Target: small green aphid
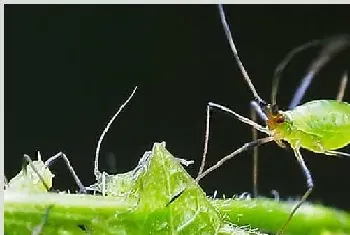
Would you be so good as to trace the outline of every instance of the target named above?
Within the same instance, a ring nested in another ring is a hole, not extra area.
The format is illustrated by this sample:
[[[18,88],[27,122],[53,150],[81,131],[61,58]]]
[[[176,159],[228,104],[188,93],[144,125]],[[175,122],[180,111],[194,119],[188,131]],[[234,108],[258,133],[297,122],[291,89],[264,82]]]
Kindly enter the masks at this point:
[[[317,153],[322,153],[327,155],[350,156],[350,154],[336,151],[341,148],[347,146],[350,142],[350,104],[341,101],[345,87],[346,79],[343,79],[343,85],[341,90],[338,95],[338,100],[316,100],[297,106],[300,102],[307,88],[310,84],[312,79],[325,63],[329,61],[330,57],[349,45],[349,38],[341,37],[330,40],[316,40],[294,49],[276,69],[273,84],[271,105],[261,98],[256,91],[238,55],[222,6],[219,5],[220,17],[228,40],[238,65],[255,99],[251,104],[257,114],[265,121],[266,127],[260,125],[254,121],[240,115],[228,108],[221,105],[209,102],[207,106],[206,133],[203,157],[201,166],[196,180],[198,181],[211,172],[219,167],[226,161],[232,158],[236,155],[242,152],[272,141],[276,142],[279,146],[284,147],[287,142],[294,152],[296,158],[301,167],[306,178],[308,190],[304,194],[300,201],[295,205],[285,223],[277,234],[281,234],[287,226],[297,210],[311,193],[314,185],[310,172],[306,165],[300,152],[301,148]],[[268,137],[257,139],[242,146],[235,151],[223,158],[214,165],[204,171],[205,162],[207,151],[209,136],[209,122],[211,109],[217,109],[229,113],[242,122],[252,126],[255,129],[268,135]],[[325,45],[319,57],[311,66],[301,85],[298,89],[290,105],[290,110],[286,111],[279,110],[276,101],[277,90],[281,71],[293,56],[300,51],[312,46]]]
[[[56,176],[50,172],[49,167],[61,157],[65,161],[66,165],[74,179],[76,183],[80,189],[80,192],[86,192],[85,188],[78,177],[65,154],[61,152],[51,157],[44,162],[41,159],[40,152],[37,152],[37,161],[32,161],[28,154],[24,154],[22,170],[14,177],[10,181],[5,183],[5,190],[10,191],[23,192],[38,193],[43,192],[47,192],[51,189],[52,185],[52,179]]]
[[[28,155],[24,155],[24,161],[29,163],[27,166],[23,165],[22,170],[5,185],[5,190],[7,191],[26,192],[35,193],[48,192],[52,186],[52,180],[54,176],[45,164],[41,159],[40,153],[38,153],[38,158],[36,161],[32,161]]]

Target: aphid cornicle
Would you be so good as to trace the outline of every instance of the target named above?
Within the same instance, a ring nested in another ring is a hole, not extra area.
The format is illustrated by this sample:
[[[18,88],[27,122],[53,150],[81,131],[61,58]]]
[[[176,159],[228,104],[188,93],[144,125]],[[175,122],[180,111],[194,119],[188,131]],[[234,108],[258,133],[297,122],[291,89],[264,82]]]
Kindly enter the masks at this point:
[[[246,71],[238,55],[222,6],[219,5],[220,18],[227,38],[236,60],[245,80],[254,96],[254,100],[251,104],[257,115],[266,122],[265,128],[254,121],[242,116],[226,107],[212,102],[208,102],[207,109],[206,130],[205,137],[203,157],[202,161],[196,181],[198,181],[211,172],[221,166],[224,162],[245,151],[266,143],[274,141],[283,148],[287,142],[290,145],[306,179],[308,189],[304,194],[300,201],[295,205],[285,223],[277,233],[281,235],[297,210],[311,193],[314,185],[310,172],[307,167],[300,152],[301,148],[317,153],[321,153],[329,155],[350,156],[350,154],[336,151],[334,151],[346,146],[350,143],[350,104],[341,101],[345,85],[340,90],[338,96],[338,100],[316,100],[300,105],[299,104],[306,90],[317,73],[330,59],[334,55],[346,47],[350,45],[350,40],[348,36],[340,36],[336,38],[317,40],[307,43],[291,51],[276,69],[272,89],[272,100],[270,105],[259,96]],[[240,121],[249,125],[255,129],[268,135],[268,137],[257,139],[245,144],[230,154],[221,159],[214,165],[205,170],[204,169],[208,145],[210,112],[214,108],[230,114]],[[297,90],[291,103],[288,111],[281,111],[276,104],[276,96],[281,72],[292,57],[297,53],[309,47],[318,45],[322,45],[323,49],[319,57],[311,65],[301,84]]]

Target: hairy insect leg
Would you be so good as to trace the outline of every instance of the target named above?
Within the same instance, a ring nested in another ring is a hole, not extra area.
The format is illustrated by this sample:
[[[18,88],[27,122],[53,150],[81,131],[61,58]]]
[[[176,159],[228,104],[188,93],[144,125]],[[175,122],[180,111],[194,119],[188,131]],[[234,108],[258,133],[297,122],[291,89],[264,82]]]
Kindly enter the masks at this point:
[[[27,169],[26,164],[27,162],[32,169],[37,175],[42,183],[46,190],[49,191],[50,189],[50,188],[47,184],[45,180],[44,180],[42,176],[39,172],[34,165],[32,160],[31,159],[29,155],[25,154],[24,154],[23,158],[23,162],[22,169],[23,169],[25,173],[27,173]],[[38,153],[39,155],[39,161],[40,159],[40,153]]]
[[[204,145],[204,149],[203,153],[202,160],[198,174],[196,179],[197,183],[201,177],[202,178],[205,176],[199,177],[202,175],[205,165],[209,139],[210,121],[210,112],[213,108],[216,109],[220,110],[233,116],[240,121],[247,124],[252,126],[252,127],[257,129],[257,130],[268,134],[269,133],[267,129],[262,127],[262,126],[247,118],[240,115],[226,107],[212,102],[209,102],[207,106],[206,113],[206,127]]]
[[[63,152],[60,152],[55,155],[51,157],[47,160],[45,162],[45,166],[49,167],[50,166],[55,162],[56,162],[57,159],[62,158],[64,161],[69,171],[73,177],[75,181],[78,186],[81,193],[86,193],[86,189],[85,188],[81,182],[78,176],[75,172],[73,167],[71,166],[70,162],[67,157]]]
[[[344,96],[348,80],[348,76],[346,71],[343,75],[343,76],[340,83],[337,95],[337,101],[342,101]]]
[[[53,207],[53,205],[49,205],[45,210],[41,223],[33,229],[32,234],[33,235],[37,235],[41,234],[41,233],[43,229],[43,227],[47,222],[51,208]]]
[[[253,150],[253,197],[257,197],[258,195],[258,147],[254,147]],[[262,110],[258,103],[255,101],[251,101],[250,104],[251,116],[251,120],[255,122],[257,121],[257,113],[259,117],[259,118],[265,121],[268,119],[264,112]],[[256,141],[258,136],[258,133],[256,129],[252,127],[252,135],[253,141]]]
[[[306,200],[311,193],[313,189],[314,185],[312,177],[310,172],[306,165],[300,152],[299,148],[294,148],[294,153],[296,158],[302,169],[303,173],[306,178],[307,187],[308,189],[304,194],[301,199],[293,208],[290,214],[289,215],[287,220],[280,230],[278,231],[276,235],[282,234],[285,229],[288,225],[296,212],[300,207]]]

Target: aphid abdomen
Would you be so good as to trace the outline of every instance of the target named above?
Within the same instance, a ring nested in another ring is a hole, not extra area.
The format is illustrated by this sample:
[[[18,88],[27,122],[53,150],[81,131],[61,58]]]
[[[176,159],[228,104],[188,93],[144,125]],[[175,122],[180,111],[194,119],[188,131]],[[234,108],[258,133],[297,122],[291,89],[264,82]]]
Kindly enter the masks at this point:
[[[317,100],[315,101],[309,102],[302,105],[298,106],[293,110],[285,112],[289,119],[292,131],[291,136],[286,136],[287,142],[294,135],[298,135],[300,138],[300,146],[315,152],[322,152],[342,148],[350,143],[350,104],[333,100]]]

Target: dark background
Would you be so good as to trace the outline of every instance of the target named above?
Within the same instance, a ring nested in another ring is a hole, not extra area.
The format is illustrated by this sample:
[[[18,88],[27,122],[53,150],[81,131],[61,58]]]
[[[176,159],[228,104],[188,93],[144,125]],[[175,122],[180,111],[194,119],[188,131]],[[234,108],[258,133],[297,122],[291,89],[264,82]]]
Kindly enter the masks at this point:
[[[111,128],[102,145],[100,168],[121,173],[132,169],[146,150],[150,150],[154,142],[166,141],[168,150],[178,157],[195,160],[196,164],[187,169],[194,176],[197,172],[202,153],[205,127],[205,113],[207,101],[212,101],[229,107],[242,115],[249,116],[249,102],[252,97],[234,60],[220,23],[217,6],[211,5],[5,5],[5,173],[8,178],[13,177],[20,169],[24,152],[35,158],[35,151],[40,150],[44,159],[60,151],[65,151],[85,186],[94,183],[93,168],[94,154],[98,138],[109,119],[129,95],[135,85],[140,86],[133,99]],[[242,60],[261,96],[270,99],[271,83],[274,69],[290,49],[310,40],[341,33],[350,33],[349,6],[230,5],[224,7]],[[260,148],[259,176],[259,188],[262,195],[271,196],[270,191],[276,189],[283,198],[299,196],[306,190],[304,178],[292,152],[281,149],[273,142]],[[317,187],[309,199],[328,205],[350,210],[349,197],[350,159],[341,159],[302,151],[313,176]],[[201,184],[207,193],[212,194],[216,188],[220,195],[230,196],[236,193],[252,192],[252,158],[250,152],[242,154],[202,180]],[[208,162],[212,164],[247,141],[251,141],[251,128],[227,115],[217,112],[212,117]],[[349,68],[349,49],[326,66],[316,78],[303,101],[321,98],[334,99],[342,73]],[[317,49],[310,49],[296,57],[284,72],[278,99],[280,106],[286,108],[309,64],[317,55]],[[62,161],[53,166],[52,170],[56,175],[54,184],[57,189],[77,189]],[[107,155],[116,155],[116,170],[108,166]],[[349,100],[348,91],[344,99]]]

